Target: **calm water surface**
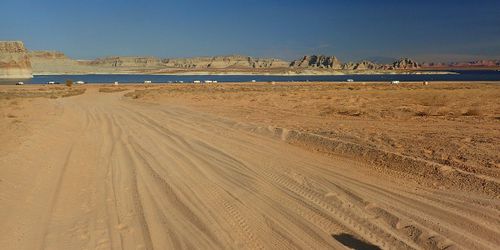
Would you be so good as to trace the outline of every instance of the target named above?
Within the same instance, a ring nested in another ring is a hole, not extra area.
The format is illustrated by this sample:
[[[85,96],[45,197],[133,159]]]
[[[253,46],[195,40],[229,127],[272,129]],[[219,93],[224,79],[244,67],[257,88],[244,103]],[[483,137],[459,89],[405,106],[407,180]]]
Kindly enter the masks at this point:
[[[398,80],[402,82],[407,81],[500,81],[500,71],[492,70],[472,70],[470,71],[452,71],[459,74],[446,74],[424,75],[410,74],[396,75],[392,74],[384,75],[347,75],[325,76],[278,76],[256,75],[161,75],[38,75],[33,78],[28,80],[24,80],[25,83],[38,84],[43,84],[52,81],[63,83],[69,79],[75,81],[83,81],[89,83],[111,83],[117,81],[121,83],[142,83],[147,80],[156,83],[166,83],[179,81],[183,81],[186,83],[196,81],[213,80],[221,83],[226,82],[250,82],[254,80],[258,82],[268,82],[272,81],[281,82],[296,81],[300,82],[313,81],[325,82],[334,81],[345,81],[348,79],[352,79],[357,82],[388,81]]]

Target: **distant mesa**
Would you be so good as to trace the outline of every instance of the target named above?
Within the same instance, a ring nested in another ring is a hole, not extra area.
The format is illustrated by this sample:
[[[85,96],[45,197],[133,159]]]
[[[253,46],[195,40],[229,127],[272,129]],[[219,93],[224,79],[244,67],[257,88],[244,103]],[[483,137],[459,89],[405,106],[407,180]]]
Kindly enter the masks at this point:
[[[167,67],[172,67],[199,69],[217,69],[236,68],[251,69],[274,68],[281,68],[288,67],[288,62],[279,59],[267,58],[255,58],[247,56],[235,55],[231,55],[227,56],[203,57],[183,58],[164,59],[163,62]]]
[[[392,65],[394,69],[416,69],[420,68],[420,65],[416,62],[410,59],[406,58],[402,59],[401,59],[393,63],[393,65]]]
[[[0,41],[0,77],[5,78],[10,78],[23,79],[32,77],[32,68],[29,56],[23,42],[19,41]]]
[[[500,60],[483,60],[461,63],[424,63],[420,64],[410,58],[404,58],[390,62],[391,58],[384,58],[378,57],[378,62],[367,60],[343,63],[336,56],[316,55],[307,55],[290,62],[284,60],[272,58],[258,58],[241,55],[234,55],[203,57],[179,58],[160,58],[152,56],[112,56],[99,58],[91,60],[77,60],[67,57],[63,52],[55,51],[28,51],[22,42],[16,41],[2,41],[0,45],[0,78],[28,78],[35,74],[172,74],[188,74],[193,73],[204,74],[327,74],[349,73],[356,74],[385,73],[398,72],[409,72],[421,69],[438,69],[443,70],[457,68],[493,68],[498,69],[500,65]]]
[[[30,58],[33,59],[68,59],[64,53],[56,51],[30,51],[29,54]]]
[[[500,65],[500,60],[475,60],[477,61],[464,62],[460,62],[440,63],[426,62],[422,63],[422,67],[425,68],[434,68],[438,69],[443,68],[447,68],[468,69],[472,69],[477,68],[481,69],[488,68],[493,68],[497,69]]]
[[[352,63],[352,62],[342,65],[342,69],[347,70],[376,70],[382,67],[372,62],[364,60],[365,61],[363,61],[356,63]]]
[[[337,69],[341,69],[342,67],[341,62],[334,56],[313,55],[311,56],[305,56],[302,58],[298,60],[296,60],[290,63],[290,67],[305,68],[316,68]]]
[[[305,56],[298,60],[293,61],[290,63],[290,67],[295,68],[309,68],[313,69],[318,68],[327,69],[357,71],[365,70],[363,71],[372,70],[414,70],[420,68],[419,64],[411,59],[405,58],[397,60],[391,64],[378,64],[367,60],[363,60],[359,62],[342,63],[334,56],[313,55],[311,56]]]
[[[288,67],[287,62],[277,59],[272,59],[254,58],[246,56],[232,55],[230,56],[200,57],[186,58],[170,58],[162,59],[154,57],[113,57],[99,58],[88,63],[91,65],[97,65],[107,67],[162,67],[173,68],[196,69],[205,69],[210,68],[214,69],[237,68],[261,68],[284,67]]]

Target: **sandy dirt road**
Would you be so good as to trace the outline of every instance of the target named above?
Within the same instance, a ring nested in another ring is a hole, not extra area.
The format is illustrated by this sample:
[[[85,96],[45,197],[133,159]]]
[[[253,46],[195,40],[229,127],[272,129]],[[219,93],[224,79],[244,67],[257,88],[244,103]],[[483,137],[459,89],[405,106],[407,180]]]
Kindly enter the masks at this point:
[[[16,150],[4,153],[0,158],[0,244],[3,249],[315,249],[365,248],[370,249],[493,249],[500,244],[500,205],[498,200],[471,193],[427,189],[386,177],[353,160],[329,157],[304,150],[281,141],[241,130],[224,119],[178,107],[137,103],[124,97],[122,93],[100,93],[91,88],[84,95],[51,100],[56,110],[53,120],[37,127]]]

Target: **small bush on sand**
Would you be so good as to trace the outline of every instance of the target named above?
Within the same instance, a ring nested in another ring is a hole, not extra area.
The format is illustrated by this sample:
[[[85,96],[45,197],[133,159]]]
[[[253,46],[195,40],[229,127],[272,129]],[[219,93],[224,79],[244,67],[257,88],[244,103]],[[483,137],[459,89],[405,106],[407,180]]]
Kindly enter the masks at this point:
[[[475,108],[467,110],[464,114],[463,112],[463,116],[479,116],[481,115],[481,111],[479,109]]]
[[[103,87],[105,88],[101,88],[100,87],[99,92],[108,93],[120,92],[128,90],[127,88],[123,88],[107,87]]]
[[[72,87],[73,83],[73,81],[71,80],[66,80],[66,86],[68,87]]]
[[[421,110],[423,111],[418,111],[414,114],[417,116],[426,117],[424,116],[428,116],[431,114],[427,111]]]

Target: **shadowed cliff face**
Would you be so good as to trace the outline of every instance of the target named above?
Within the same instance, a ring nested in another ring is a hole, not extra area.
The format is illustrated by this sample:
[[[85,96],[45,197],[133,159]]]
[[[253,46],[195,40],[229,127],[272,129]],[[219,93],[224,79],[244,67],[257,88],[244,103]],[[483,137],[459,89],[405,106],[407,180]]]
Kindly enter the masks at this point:
[[[17,78],[21,79],[26,78],[32,78],[32,69],[30,59],[25,48],[23,43],[18,41],[0,41],[0,78]]]

